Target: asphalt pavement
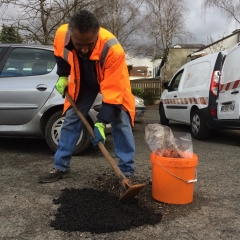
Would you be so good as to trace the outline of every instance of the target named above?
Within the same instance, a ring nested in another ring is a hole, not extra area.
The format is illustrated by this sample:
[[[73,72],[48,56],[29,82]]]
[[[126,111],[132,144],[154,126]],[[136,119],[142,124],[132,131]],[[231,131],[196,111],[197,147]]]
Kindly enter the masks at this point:
[[[55,229],[49,225],[55,218],[59,206],[53,203],[53,199],[58,198],[64,189],[81,189],[94,186],[94,179],[108,175],[112,170],[99,150],[91,147],[82,155],[72,157],[71,170],[72,177],[48,184],[38,184],[37,179],[40,173],[52,169],[53,153],[48,147],[44,139],[14,138],[0,138],[0,239],[20,239],[42,240],[48,239],[52,240],[73,239],[135,239],[181,239],[188,240],[197,239],[236,240],[240,239],[240,182],[239,177],[240,167],[240,130],[214,130],[207,141],[200,141],[192,139],[194,153],[198,156],[197,175],[197,181],[194,185],[193,201],[188,204],[169,204],[151,200],[151,206],[156,206],[162,214],[162,219],[155,225],[144,225],[124,231],[94,234],[82,231],[75,231],[67,232]],[[150,150],[145,140],[145,126],[152,123],[159,123],[158,105],[148,106],[144,116],[133,129],[136,145],[135,163],[136,169],[135,175],[146,182],[151,189],[151,173]],[[170,127],[173,132],[189,132],[189,126],[170,121]],[[111,135],[107,135],[106,147],[112,155],[113,148]]]

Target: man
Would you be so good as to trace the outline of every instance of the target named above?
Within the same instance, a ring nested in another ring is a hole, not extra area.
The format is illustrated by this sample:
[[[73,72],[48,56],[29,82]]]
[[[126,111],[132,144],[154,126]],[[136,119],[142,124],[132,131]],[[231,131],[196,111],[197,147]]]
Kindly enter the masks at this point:
[[[134,126],[135,104],[135,99],[131,92],[130,82],[125,58],[125,54],[123,49],[113,34],[105,29],[101,28],[97,19],[90,11],[82,10],[75,13],[71,18],[69,24],[64,24],[57,30],[54,41],[54,53],[58,67],[57,72],[59,79],[56,85],[57,91],[64,97],[66,89],[81,112],[86,116],[90,109],[98,93],[101,92],[103,97],[102,107],[97,116],[98,121],[94,124],[94,130],[95,138],[91,141],[96,148],[99,141],[105,142],[104,128],[107,123],[111,123],[115,155],[119,158],[118,166],[125,176],[131,176],[134,172],[134,161],[135,145],[131,125]],[[54,156],[54,169],[50,172],[45,174],[40,177],[39,182],[44,183],[57,181],[58,179],[68,177],[70,172],[70,163],[73,150],[79,138],[83,126],[82,122],[70,104],[69,100],[65,99],[63,113],[66,113],[65,120],[62,126],[60,137],[58,144],[58,148]]]

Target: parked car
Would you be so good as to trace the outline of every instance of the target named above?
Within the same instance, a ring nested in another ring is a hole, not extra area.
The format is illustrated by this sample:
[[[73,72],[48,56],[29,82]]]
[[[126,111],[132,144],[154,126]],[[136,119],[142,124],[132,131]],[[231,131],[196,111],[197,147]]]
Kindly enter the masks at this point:
[[[146,105],[145,107],[144,100],[142,98],[135,96],[136,113],[135,117],[135,121],[141,120],[139,119],[142,117],[144,117],[144,113],[146,110]]]
[[[206,139],[209,135],[210,129],[217,128],[240,128],[240,70],[239,66],[240,58],[240,42],[228,51],[213,53],[189,62],[181,67],[173,77],[169,83],[164,83],[163,86],[165,89],[161,96],[159,108],[160,119],[160,123],[167,126],[170,120],[175,120],[186,124],[191,125],[191,132],[193,137],[197,139]]]
[[[44,46],[17,44],[0,44],[0,136],[37,137],[45,137],[47,143],[52,150],[56,151],[62,124],[64,120],[64,116],[62,116],[63,102],[62,96],[56,91],[55,87],[58,77],[56,73],[57,67],[53,53],[53,46]],[[73,153],[75,156],[83,151],[90,145],[90,136],[85,127],[84,127]],[[92,127],[96,121],[96,116],[102,104],[102,95],[99,93],[96,99],[88,114],[87,119]],[[144,106],[143,102],[136,98],[136,112],[142,114]],[[109,123],[106,128],[107,133],[111,133],[111,127]]]

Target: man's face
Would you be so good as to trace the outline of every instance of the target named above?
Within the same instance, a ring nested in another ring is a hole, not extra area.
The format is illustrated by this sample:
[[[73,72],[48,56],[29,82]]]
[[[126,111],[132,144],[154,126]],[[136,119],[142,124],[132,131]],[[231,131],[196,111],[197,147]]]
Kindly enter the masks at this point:
[[[74,46],[79,55],[83,57],[90,57],[91,54],[94,48],[97,41],[98,35],[98,33],[95,33],[91,30],[87,32],[83,33],[80,33],[78,30],[74,29],[71,34],[71,39]]]

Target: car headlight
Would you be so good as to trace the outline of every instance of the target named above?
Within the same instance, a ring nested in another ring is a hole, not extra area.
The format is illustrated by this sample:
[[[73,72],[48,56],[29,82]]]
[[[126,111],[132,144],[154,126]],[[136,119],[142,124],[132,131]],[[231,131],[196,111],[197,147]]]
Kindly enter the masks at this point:
[[[140,98],[135,98],[135,104],[138,105],[143,105],[144,107],[144,100]]]

